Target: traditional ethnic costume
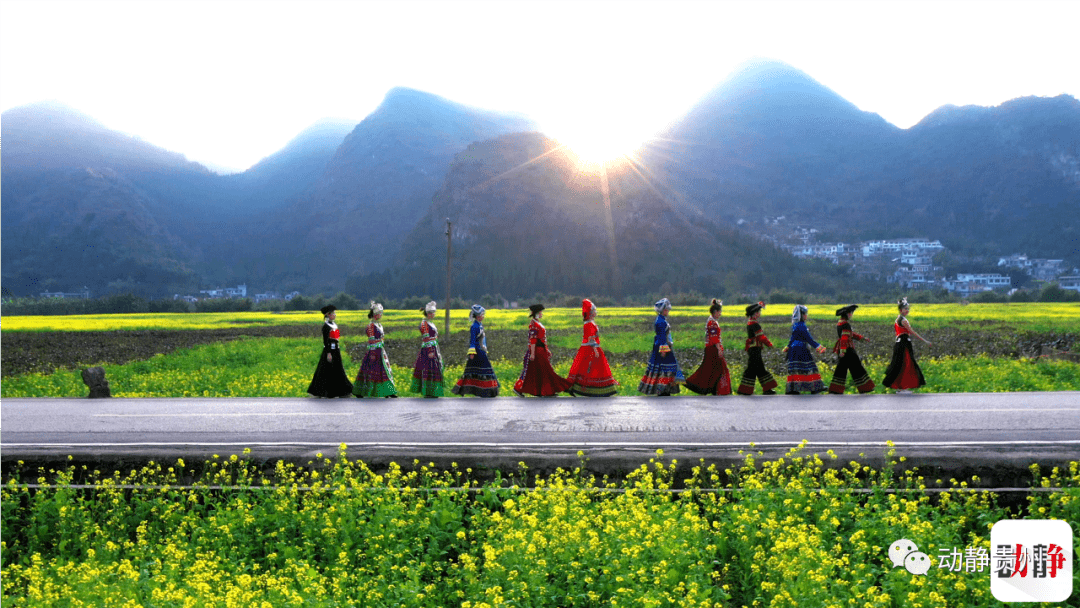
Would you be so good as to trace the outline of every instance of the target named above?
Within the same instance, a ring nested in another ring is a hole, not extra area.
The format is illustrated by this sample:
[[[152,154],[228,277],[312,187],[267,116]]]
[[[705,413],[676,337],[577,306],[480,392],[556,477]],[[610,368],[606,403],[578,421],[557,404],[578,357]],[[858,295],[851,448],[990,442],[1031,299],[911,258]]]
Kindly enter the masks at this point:
[[[718,323],[711,313],[721,309],[722,303],[714,298],[709,317],[706,322],[705,341],[705,349],[702,363],[698,370],[686,380],[686,388],[699,394],[720,395],[730,395],[732,391],[729,368],[723,355],[723,347],[720,328]]]
[[[837,310],[835,314],[842,318],[837,324],[837,331],[838,339],[832,351],[838,355],[836,368],[828,389],[830,393],[840,394],[844,392],[849,371],[853,382],[860,394],[870,392],[875,389],[875,383],[871,380],[853,346],[853,340],[865,340],[863,336],[853,332],[848,317],[859,305],[851,305]]]
[[[349,396],[352,392],[353,387],[344,370],[339,344],[340,332],[335,322],[329,319],[329,315],[337,309],[332,304],[320,309],[324,316],[324,322],[322,329],[324,347],[321,354],[312,380],[308,388],[308,392],[311,396],[330,398]],[[331,357],[327,362],[327,355]]]
[[[436,310],[436,302],[430,301],[424,309],[425,318],[420,322],[421,346],[414,368],[410,391],[419,393],[425,397],[440,397],[444,395],[443,363],[437,340],[438,333],[435,324],[430,322],[425,316]]]
[[[812,337],[803,319],[808,310],[805,306],[796,305],[793,312],[791,336],[787,349],[787,364],[788,372],[786,388],[786,394],[797,394],[806,391],[816,394],[826,390],[815,361],[811,350],[820,346]]]
[[[486,312],[484,308],[479,305],[473,305],[471,315],[474,321],[470,331],[470,347],[468,351],[469,357],[466,362],[463,374],[452,389],[452,393],[458,395],[475,395],[481,397],[494,397],[498,395],[500,386],[486,352],[486,339],[483,327],[478,318]]]
[[[523,369],[519,378],[515,383],[513,390],[517,395],[522,396],[529,394],[540,397],[550,397],[570,390],[572,383],[558,375],[552,367],[550,351],[546,348],[546,329],[535,316],[545,308],[542,304],[530,306],[532,318],[529,328],[529,340],[530,348],[526,349],[523,361]],[[530,360],[531,353],[535,353],[534,359]]]
[[[358,397],[397,397],[390,366],[383,342],[384,330],[379,322],[372,320],[369,324],[366,331],[368,341],[367,352],[354,382],[353,394]],[[383,312],[383,305],[372,302],[369,314],[369,319]]]
[[[745,348],[748,358],[748,363],[743,375],[737,393],[744,395],[753,395],[756,381],[760,381],[764,394],[775,394],[774,390],[777,386],[777,382],[770,372],[766,369],[761,356],[761,350],[763,346],[773,347],[757,320],[749,319],[747,323],[747,338],[745,344]],[[746,317],[751,317],[765,307],[763,301],[746,307]]]
[[[590,300],[586,299],[582,302],[583,326],[583,340],[571,366],[567,381],[571,383],[569,393],[574,396],[607,397],[617,394],[617,384],[613,376],[604,352],[600,345],[598,327],[593,319],[596,313],[596,308]]]
[[[883,384],[890,388],[901,390],[918,388],[926,384],[923,374],[914,357],[909,329],[903,325],[904,316],[899,315],[894,322],[896,338],[891,361],[886,370]],[[905,297],[900,303],[901,308],[907,308],[907,301]]]
[[[680,385],[686,382],[672,349],[673,342],[670,332],[670,326],[665,316],[659,313],[671,309],[671,305],[667,298],[663,298],[654,305],[658,315],[654,325],[655,332],[654,343],[646,371],[639,383],[638,391],[645,394],[666,395],[674,394],[680,392]]]

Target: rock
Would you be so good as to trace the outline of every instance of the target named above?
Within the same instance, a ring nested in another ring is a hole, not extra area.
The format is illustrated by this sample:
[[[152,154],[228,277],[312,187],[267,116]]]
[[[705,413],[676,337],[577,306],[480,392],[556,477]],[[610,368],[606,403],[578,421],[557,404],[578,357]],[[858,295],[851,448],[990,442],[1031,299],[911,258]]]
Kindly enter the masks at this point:
[[[103,368],[99,366],[82,370],[82,377],[83,381],[90,389],[89,398],[108,398],[112,397],[108,381],[105,377],[105,372]]]

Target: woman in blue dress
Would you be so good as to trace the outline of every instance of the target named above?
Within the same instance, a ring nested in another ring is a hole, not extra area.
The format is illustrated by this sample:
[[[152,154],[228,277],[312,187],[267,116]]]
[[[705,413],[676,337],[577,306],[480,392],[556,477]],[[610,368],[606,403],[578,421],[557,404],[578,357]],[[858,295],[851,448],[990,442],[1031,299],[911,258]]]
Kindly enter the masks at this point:
[[[497,397],[500,386],[491,364],[487,355],[486,339],[482,323],[486,311],[481,305],[472,305],[470,315],[473,321],[470,331],[470,346],[468,352],[468,358],[462,376],[452,389],[452,393],[458,395],[475,395],[481,397]]]
[[[680,385],[686,382],[684,375],[679,366],[672,348],[673,342],[667,317],[671,309],[671,303],[666,297],[653,305],[658,315],[654,324],[655,334],[654,343],[646,372],[639,383],[638,391],[647,395],[654,394],[660,396],[666,396],[680,392]]]
[[[792,331],[789,343],[783,350],[787,357],[788,372],[786,390],[786,394],[797,394],[807,391],[813,394],[823,393],[826,389],[811,352],[811,348],[815,349],[820,353],[824,353],[826,349],[814,340],[805,324],[808,314],[807,306],[796,305],[793,312],[792,321]]]

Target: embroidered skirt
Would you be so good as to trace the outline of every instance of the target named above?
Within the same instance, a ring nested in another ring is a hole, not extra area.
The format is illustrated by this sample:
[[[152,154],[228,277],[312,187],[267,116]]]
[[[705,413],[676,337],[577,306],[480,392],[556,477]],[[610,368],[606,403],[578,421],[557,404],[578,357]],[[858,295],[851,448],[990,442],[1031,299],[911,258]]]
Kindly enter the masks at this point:
[[[514,385],[514,392],[521,397],[527,394],[538,396],[553,396],[561,392],[565,392],[570,390],[572,383],[558,375],[553,368],[550,361],[551,355],[547,348],[537,343],[535,350],[535,359],[531,361],[527,349],[523,361],[523,369],[519,378]]]
[[[895,389],[911,389],[918,388],[926,384],[922,371],[914,357],[911,341],[906,335],[901,335],[899,339],[895,342],[891,362],[887,368],[883,382],[885,386]]]
[[[645,373],[639,383],[638,391],[645,394],[668,395],[678,393],[680,389],[680,384],[687,382],[682,372],[679,368],[674,352],[668,349],[661,353],[661,347],[654,344],[652,353]]]
[[[474,356],[466,362],[462,377],[457,382],[451,392],[457,395],[474,395],[480,397],[494,397],[498,395],[500,385],[485,351],[478,348]]]
[[[800,341],[790,348],[787,353],[787,362],[788,372],[786,388],[786,393],[791,394],[804,392],[819,393],[826,390],[809,345]]]
[[[410,391],[418,393],[426,397],[440,397],[444,395],[444,387],[443,370],[441,356],[437,345],[422,347],[414,366]]]
[[[601,347],[595,347],[598,356],[594,355],[594,346],[581,346],[578,351],[572,364],[567,380],[571,385],[569,393],[575,396],[604,397],[616,395],[618,383],[613,377],[609,364]]]
[[[732,391],[730,373],[725,358],[719,354],[715,346],[706,346],[702,363],[698,370],[686,380],[686,388],[698,394],[717,395],[730,395]]]
[[[383,347],[367,351],[359,371],[354,382],[353,394],[358,397],[385,397],[397,394],[395,388],[389,363]]]

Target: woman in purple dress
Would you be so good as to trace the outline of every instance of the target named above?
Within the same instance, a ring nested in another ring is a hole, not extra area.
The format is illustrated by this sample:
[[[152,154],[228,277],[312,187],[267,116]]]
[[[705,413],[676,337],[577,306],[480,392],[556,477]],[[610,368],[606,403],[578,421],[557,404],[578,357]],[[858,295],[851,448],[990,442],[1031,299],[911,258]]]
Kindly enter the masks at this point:
[[[364,358],[354,384],[353,394],[358,397],[397,397],[390,366],[383,343],[384,332],[380,322],[384,310],[381,304],[371,302],[368,316],[371,320],[366,331],[368,339],[367,352]]]
[[[421,394],[426,398],[434,398],[444,396],[443,364],[437,341],[438,334],[436,325],[432,322],[436,311],[436,302],[430,301],[423,310],[424,318],[420,323],[421,347],[414,367],[413,378],[410,390]]]

